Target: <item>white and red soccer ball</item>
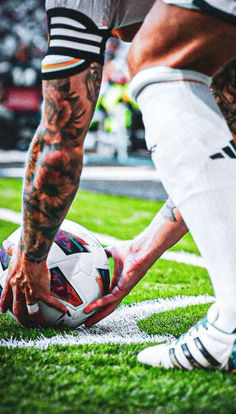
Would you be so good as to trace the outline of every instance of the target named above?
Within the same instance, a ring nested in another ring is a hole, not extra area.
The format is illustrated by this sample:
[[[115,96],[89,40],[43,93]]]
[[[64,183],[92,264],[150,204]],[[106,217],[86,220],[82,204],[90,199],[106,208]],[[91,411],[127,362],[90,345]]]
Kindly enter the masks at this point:
[[[52,247],[50,250],[47,262],[51,275],[51,294],[67,307],[67,314],[62,314],[56,310],[39,301],[39,307],[48,325],[54,327],[62,326],[75,328],[82,324],[90,316],[84,314],[83,310],[87,304],[109,292],[110,277],[109,264],[104,249],[96,238],[88,230],[76,223],[65,219],[55,237]],[[7,275],[7,269],[10,261],[10,257],[2,246],[0,253],[0,294],[4,287]],[[20,228],[9,236],[8,240],[10,244],[17,245],[20,235]]]

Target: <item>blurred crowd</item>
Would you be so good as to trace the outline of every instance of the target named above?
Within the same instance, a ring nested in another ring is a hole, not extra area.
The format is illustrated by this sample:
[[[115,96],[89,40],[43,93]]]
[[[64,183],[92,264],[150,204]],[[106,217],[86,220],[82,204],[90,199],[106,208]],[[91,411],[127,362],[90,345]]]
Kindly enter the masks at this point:
[[[27,150],[34,132],[40,120],[41,94],[41,78],[40,71],[41,61],[47,48],[47,24],[44,6],[45,0],[1,0],[0,15],[0,123],[1,133],[0,148]],[[136,105],[129,100],[127,93],[128,72],[125,58],[128,45],[114,38],[109,40],[107,46],[102,89],[94,118],[85,144],[87,152],[94,152],[100,155],[125,159],[130,151],[138,150],[145,152],[145,146],[142,120],[141,115]]]
[[[4,63],[8,62],[8,63],[26,60],[35,68],[40,68],[40,61],[47,47],[46,20],[44,6],[45,0],[29,0],[25,1],[17,0],[2,0],[0,10],[0,55],[1,65],[4,69]]]
[[[47,46],[47,40],[46,29],[47,25],[44,8],[44,0],[29,0],[25,1],[17,0],[2,0],[0,10],[0,123],[1,133],[0,148],[15,148],[26,149],[39,122],[40,118],[41,94],[41,79],[40,70],[41,60]]]

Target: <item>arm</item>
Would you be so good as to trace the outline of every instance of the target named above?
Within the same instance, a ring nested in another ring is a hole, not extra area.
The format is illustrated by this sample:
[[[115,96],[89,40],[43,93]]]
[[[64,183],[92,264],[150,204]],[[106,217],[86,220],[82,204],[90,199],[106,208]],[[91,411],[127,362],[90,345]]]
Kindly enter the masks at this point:
[[[85,71],[75,76],[61,80],[44,81],[43,87],[44,99],[44,106],[41,126],[33,141],[30,151],[25,176],[23,201],[24,233],[22,237],[21,248],[27,257],[33,261],[39,262],[46,259],[55,235],[69,208],[78,189],[83,162],[83,144],[94,110],[99,92],[101,77],[101,66],[94,63]]]
[[[99,300],[87,306],[86,313],[96,309],[98,312],[87,320],[87,326],[91,326],[110,314],[146,273],[151,266],[161,255],[165,251],[177,242],[188,230],[177,208],[174,209],[175,220],[173,220],[173,215],[170,204],[168,202],[165,206],[157,215],[149,226],[138,236],[132,242],[123,242],[122,244],[107,248],[108,255],[113,257],[115,262],[114,276],[112,282],[110,294]],[[234,60],[220,73],[214,78],[212,87],[217,102],[227,122],[236,144],[236,77],[236,60]]]
[[[2,295],[1,307],[4,312],[10,307],[13,300],[13,312],[22,325],[27,323],[26,305],[42,300],[50,306],[54,306],[61,311],[66,311],[64,307],[50,295],[50,277],[46,262],[47,256],[55,235],[69,208],[78,189],[83,160],[83,144],[95,107],[100,88],[102,69],[101,65],[93,62],[89,68],[74,76],[64,79],[44,81],[43,86],[44,103],[41,123],[32,142],[26,167],[25,174],[23,196],[23,228],[21,240],[17,254],[9,268],[8,282]]]
[[[174,207],[169,199],[164,206],[154,218],[148,227],[140,234],[131,241],[123,242],[115,246],[110,247],[106,249],[108,256],[112,256],[115,262],[114,273],[110,289],[110,293],[102,298],[88,305],[85,309],[86,314],[96,309],[97,313],[91,316],[86,322],[86,326],[90,326],[98,322],[113,312],[121,301],[144,276],[148,270],[166,250],[175,244],[188,230],[179,212]]]

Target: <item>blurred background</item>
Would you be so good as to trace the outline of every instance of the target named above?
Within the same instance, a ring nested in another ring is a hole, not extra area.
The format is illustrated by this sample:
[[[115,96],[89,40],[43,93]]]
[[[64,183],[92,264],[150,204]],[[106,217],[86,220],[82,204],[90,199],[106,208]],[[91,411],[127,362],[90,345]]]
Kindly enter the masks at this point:
[[[158,171],[154,170],[150,155],[146,147],[144,136],[144,128],[141,114],[137,105],[129,99],[127,91],[128,73],[126,62],[126,57],[129,45],[114,38],[109,40],[107,44],[102,87],[95,114],[85,141],[85,153],[81,187],[93,191],[132,196],[150,199],[165,199],[166,195],[158,176]],[[40,114],[42,101],[41,84],[41,61],[47,49],[47,22],[44,6],[45,0],[1,0],[0,5],[0,177],[22,177],[28,148],[40,120]],[[212,86],[215,97],[236,139],[236,59],[226,67],[222,73],[215,77]]]
[[[26,152],[40,119],[40,111],[42,99],[41,92],[41,84],[40,65],[47,48],[47,24],[44,6],[44,0],[2,0],[0,10],[0,127],[1,133],[0,150],[16,150],[22,152]],[[150,158],[146,148],[144,137],[144,131],[141,114],[136,104],[130,101],[127,92],[128,73],[125,59],[129,45],[115,39],[110,39],[107,45],[102,89],[94,117],[92,121],[88,135],[85,141],[86,162],[113,161],[117,163],[126,164],[129,159],[134,157],[139,162],[146,163]]]

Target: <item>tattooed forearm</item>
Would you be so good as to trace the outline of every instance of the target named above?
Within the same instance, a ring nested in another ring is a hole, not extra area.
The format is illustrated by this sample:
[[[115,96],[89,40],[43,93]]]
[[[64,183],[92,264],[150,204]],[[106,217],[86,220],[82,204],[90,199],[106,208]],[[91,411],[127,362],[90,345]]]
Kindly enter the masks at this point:
[[[68,79],[47,81],[44,84],[44,101],[42,121],[32,143],[26,168],[23,198],[24,232],[22,236],[21,248],[28,258],[37,262],[46,258],[55,235],[69,208],[78,189],[83,160],[83,142],[93,114],[99,92],[101,80],[101,66],[95,63],[85,71]]]
[[[215,77],[213,81],[212,88],[217,102],[225,118],[232,133],[236,135],[236,59],[229,64],[225,68],[222,72]]]

